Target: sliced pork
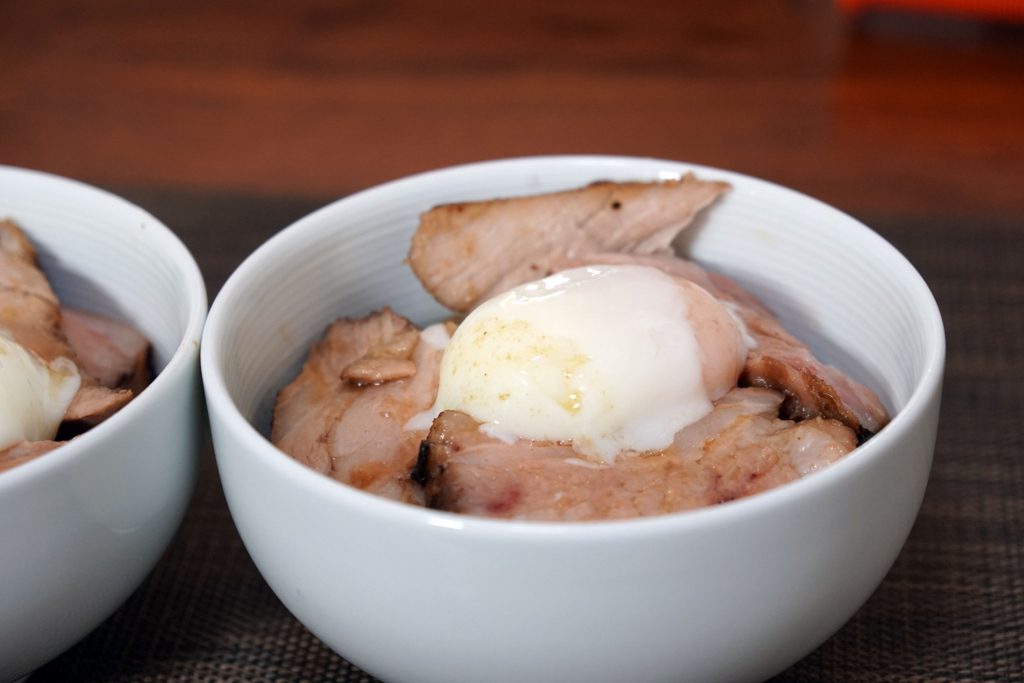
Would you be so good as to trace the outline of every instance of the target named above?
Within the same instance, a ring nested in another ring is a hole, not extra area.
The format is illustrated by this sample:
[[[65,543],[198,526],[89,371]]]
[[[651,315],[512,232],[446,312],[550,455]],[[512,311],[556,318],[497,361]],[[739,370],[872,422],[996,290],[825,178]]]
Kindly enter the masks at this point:
[[[78,423],[80,427],[94,425],[104,420],[129,402],[133,395],[131,390],[104,385],[98,377],[90,372],[89,366],[76,351],[84,351],[86,357],[91,356],[88,344],[76,349],[66,334],[60,304],[45,275],[39,268],[36,250],[18,227],[11,220],[0,220],[0,327],[17,342],[48,362],[62,356],[74,362],[82,375],[81,387],[65,414],[65,421]],[[118,328],[119,333],[98,344],[117,346],[122,343],[123,325],[104,319],[107,330]]]
[[[6,471],[51,451],[60,446],[62,442],[46,440],[33,442],[22,441],[0,452],[0,472]]]
[[[420,442],[428,431],[402,429],[413,416],[430,408],[436,398],[439,366],[443,350],[419,338],[419,332],[409,321],[386,308],[363,318],[338,320],[327,331],[323,339],[313,345],[298,378],[279,392],[275,406],[271,440],[276,446],[312,469],[359,488],[400,501],[423,504],[422,488],[410,482],[409,475],[415,463]],[[372,361],[379,363],[372,372],[363,373],[359,368]]]
[[[733,281],[672,254],[671,242],[700,210],[729,188],[726,183],[705,183],[690,177],[664,183],[597,183],[581,189],[538,196],[438,206],[423,215],[407,260],[426,290],[451,309],[465,313],[502,291],[563,270],[584,265],[646,265],[704,288],[742,321],[756,345],[747,353],[740,384],[716,401],[710,413],[677,433],[671,446],[658,452],[620,453],[611,466],[583,459],[569,442],[505,441],[481,432],[477,420],[461,412],[444,411],[425,429],[437,392],[441,351],[408,322],[388,309],[357,320],[339,320],[312,349],[299,377],[277,395],[272,440],[279,448],[312,468],[353,486],[398,500],[454,512],[510,519],[561,521],[615,519],[668,513],[716,504],[761,492],[829,465],[889,421],[884,408],[871,391],[814,358],[807,346],[788,333],[760,301]]]
[[[60,328],[59,303],[46,278],[37,265],[37,252],[17,226],[12,221],[0,221],[0,327],[13,337],[15,341],[34,352],[48,362],[58,357],[75,358]]]
[[[149,363],[150,345],[148,340],[131,326],[91,312],[67,307],[61,307],[61,329],[80,363],[80,367],[106,387],[118,389],[129,389],[135,396],[148,385],[150,377]]]
[[[701,182],[689,174],[678,181],[621,183],[599,182],[580,189],[535,196],[439,206],[422,215],[418,231],[414,236],[408,262],[427,291],[443,304],[457,311],[468,312],[478,303],[515,286],[542,277],[553,260],[578,257],[595,252],[619,252],[643,255],[669,252],[672,240],[699,212],[730,187],[724,182]]]
[[[851,430],[835,420],[814,419],[798,423],[775,418],[783,397],[777,392],[761,389],[735,389],[722,398],[707,417],[679,432],[673,445],[663,452],[638,455],[621,455],[611,467],[580,459],[569,444],[521,441],[509,444],[486,436],[478,430],[479,423],[464,414],[452,411],[440,414],[421,448],[414,478],[424,484],[428,505],[442,510],[483,516],[528,520],[561,521],[614,519],[663,514],[717,504],[772,488],[834,461],[856,447],[856,438]]]

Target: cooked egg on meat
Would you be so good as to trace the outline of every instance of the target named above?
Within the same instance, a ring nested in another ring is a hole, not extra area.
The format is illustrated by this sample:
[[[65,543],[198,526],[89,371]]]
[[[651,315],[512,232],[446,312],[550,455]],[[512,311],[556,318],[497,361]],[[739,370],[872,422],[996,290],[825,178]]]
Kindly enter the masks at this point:
[[[457,329],[442,358],[439,390],[432,414],[458,409],[481,422],[482,432],[509,443],[518,439],[571,442],[575,451],[595,462],[612,463],[619,453],[653,451],[669,447],[678,431],[710,413],[713,402],[737,384],[748,350],[743,324],[702,287],[647,266],[597,265],[568,270],[515,288],[478,306]]]
[[[0,451],[22,441],[37,441],[53,439],[68,407],[80,387],[81,377],[74,363],[66,358],[59,357],[48,363],[37,355],[14,341],[6,334],[0,331]]]
[[[407,261],[427,293],[456,313],[467,315],[460,327],[449,321],[420,330],[389,308],[333,323],[311,349],[298,377],[277,394],[271,441],[294,459],[342,483],[395,500],[445,511],[498,518],[544,521],[605,520],[671,513],[723,503],[779,486],[846,454],[889,422],[886,410],[871,390],[815,358],[808,346],[790,334],[757,297],[729,278],[671,253],[671,243],[700,210],[730,188],[726,183],[701,181],[689,175],[669,182],[600,182],[556,193],[439,205],[422,214]]]

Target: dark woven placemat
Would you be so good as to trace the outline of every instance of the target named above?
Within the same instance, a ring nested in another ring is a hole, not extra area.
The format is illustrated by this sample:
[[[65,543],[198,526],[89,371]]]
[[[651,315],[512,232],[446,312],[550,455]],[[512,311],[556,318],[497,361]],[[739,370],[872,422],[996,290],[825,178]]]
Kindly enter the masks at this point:
[[[883,584],[851,621],[823,646],[774,680],[778,683],[822,681],[1024,681],[1024,454],[1022,433],[1024,388],[1024,221],[869,217],[868,222],[906,254],[931,285],[944,316],[949,350],[938,444],[927,496],[908,543]],[[225,503],[208,443],[197,489],[183,525],[152,574],[121,609],[82,642],[32,676],[34,681],[375,681],[328,649],[289,614],[261,578],[237,535]],[[147,208],[177,230],[198,258],[213,294],[239,261],[274,232],[323,202],[239,197],[178,192],[124,190],[120,193]]]

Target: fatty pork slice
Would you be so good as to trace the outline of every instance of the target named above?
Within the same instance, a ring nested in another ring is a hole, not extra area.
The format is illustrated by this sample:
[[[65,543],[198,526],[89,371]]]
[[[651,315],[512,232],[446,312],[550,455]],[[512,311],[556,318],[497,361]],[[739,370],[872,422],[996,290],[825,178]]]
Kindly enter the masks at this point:
[[[103,421],[130,401],[132,397],[131,391],[105,387],[84,369],[82,362],[68,342],[61,325],[60,303],[38,265],[36,251],[21,231],[11,220],[0,220],[0,327],[13,337],[15,341],[49,362],[60,356],[74,361],[82,376],[82,384],[65,415],[65,422],[74,422],[84,426],[90,426]]]
[[[427,439],[423,442],[413,478],[424,484],[427,505],[447,511],[491,517],[545,521],[607,520],[655,515],[710,506],[767,490],[827,465],[856,447],[854,432],[835,420],[814,419],[798,423],[776,419],[783,395],[766,389],[734,389],[717,402],[713,411],[702,420],[680,431],[670,449],[654,454],[620,455],[612,466],[602,466],[580,459],[569,444],[521,441],[510,444],[487,437],[478,430],[478,423],[465,414],[447,410],[436,419]]]
[[[404,502],[423,504],[422,489],[409,481],[409,473],[415,463],[420,441],[426,437],[427,430],[403,430],[404,425],[415,415],[430,408],[436,398],[442,350],[419,338],[417,327],[387,308],[360,319],[340,319],[329,327],[323,339],[313,345],[298,378],[279,392],[274,410],[271,441],[289,456],[321,473],[361,489]]]
[[[855,431],[860,441],[866,440],[890,421],[887,412],[875,394],[869,389],[851,379],[838,369],[817,360],[806,345],[788,332],[763,303],[730,278],[705,270],[694,262],[669,255],[642,256],[606,253],[556,261],[551,264],[554,271],[586,265],[609,264],[644,265],[657,268],[669,275],[694,282],[728,305],[745,324],[756,345],[748,354],[740,381],[740,386],[759,387],[780,391],[785,397],[780,413],[784,419],[802,420],[820,417],[838,420]]]
[[[554,260],[579,257],[593,252],[621,252],[641,255],[670,252],[672,239],[691,222],[697,212],[731,187],[727,183],[700,181],[688,174],[679,180],[623,183],[600,182],[579,189],[542,195],[438,206],[422,215],[420,225],[412,240],[408,262],[426,290],[441,303],[459,312],[469,312],[479,303],[510,288],[541,277]]]

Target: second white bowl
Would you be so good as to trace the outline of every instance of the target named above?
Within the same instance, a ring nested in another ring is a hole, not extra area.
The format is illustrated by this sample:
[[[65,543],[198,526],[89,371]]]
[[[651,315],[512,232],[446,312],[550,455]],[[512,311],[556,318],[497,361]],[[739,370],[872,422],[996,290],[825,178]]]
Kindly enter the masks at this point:
[[[198,369],[199,342],[207,308],[205,287],[195,260],[174,234],[150,214],[120,198],[87,185],[43,173],[0,166],[0,218],[14,218],[32,240],[59,299],[66,305],[92,310],[132,324],[152,341],[157,376],[149,387],[117,414],[77,439],[45,455],[0,474],[0,681],[9,681],[29,673],[85,636],[125,601],[150,571],[181,522],[197,473],[202,422]]]

